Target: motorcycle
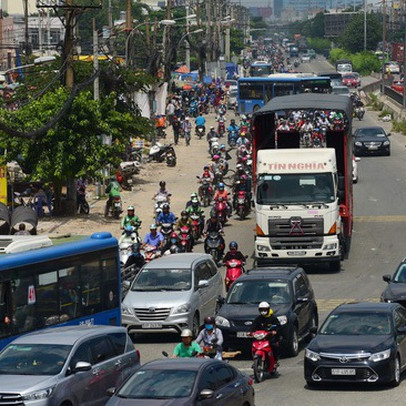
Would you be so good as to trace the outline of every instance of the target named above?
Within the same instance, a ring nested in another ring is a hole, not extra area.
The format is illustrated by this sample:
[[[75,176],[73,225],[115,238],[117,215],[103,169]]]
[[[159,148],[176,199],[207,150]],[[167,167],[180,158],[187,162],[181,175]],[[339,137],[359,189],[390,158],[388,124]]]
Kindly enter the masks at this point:
[[[184,226],[180,227],[179,235],[180,245],[180,251],[183,252],[192,252],[192,243],[191,228],[188,226]]]
[[[302,135],[302,146],[305,148],[310,148],[311,144],[311,132],[307,131],[305,131]]]
[[[343,123],[341,119],[334,119],[332,126],[332,129],[336,131],[342,131],[343,129]]]
[[[202,225],[202,221],[204,221],[200,216],[195,214],[191,214],[190,217],[193,223],[192,234],[193,239],[195,242],[199,240],[201,236]]]
[[[158,142],[157,142],[150,148],[148,156],[148,162],[154,161],[159,162],[164,162],[169,152],[176,156],[173,146],[173,144],[165,144],[165,145]]]
[[[224,245],[223,241],[219,232],[210,232],[208,236],[206,238],[204,243],[205,247],[205,251],[206,253],[211,255],[216,263],[220,262],[224,254]]]
[[[85,190],[81,191],[78,190],[77,193],[77,211],[78,213],[89,214],[90,210],[90,207],[87,201],[86,200],[86,195]]]
[[[120,247],[120,252],[121,274],[121,281],[132,281],[138,272],[145,263],[145,259],[141,251],[141,242],[133,242],[129,247],[125,253],[123,245],[123,258],[121,255],[121,244]],[[125,259],[125,262],[121,261]]]
[[[238,131],[236,130],[230,130],[228,134],[228,143],[230,147],[234,147],[236,146],[236,142],[238,138]]]
[[[156,130],[156,135],[158,139],[161,138],[166,138],[166,134],[164,128],[165,127],[157,127]]]
[[[365,113],[365,111],[364,107],[356,107],[355,110],[355,114],[356,116],[359,120],[360,121],[362,120]]]
[[[223,119],[219,119],[218,123],[218,127],[217,132],[221,138],[222,135],[223,136],[226,130],[225,127],[225,123]]]
[[[168,203],[168,199],[167,195],[163,194],[158,194],[155,198],[155,208],[154,210],[156,222],[159,215],[160,213],[161,215],[162,210],[162,206],[166,203]]]
[[[264,378],[266,371],[273,375],[277,372],[277,364],[270,344],[269,337],[272,334],[268,331],[262,330],[258,330],[251,334],[254,339],[252,343],[252,354],[254,362],[253,364],[253,368],[255,380],[258,383],[262,382]]]
[[[159,257],[160,257],[160,251],[154,246],[149,244],[145,247],[144,252],[145,263],[147,263]]]
[[[237,259],[231,259],[225,263],[226,269],[225,282],[225,286],[226,292],[228,292],[230,287],[234,282],[236,280],[244,273],[243,265],[242,261],[241,261]]]
[[[119,219],[120,216],[123,210],[122,209],[122,204],[121,197],[117,196],[115,197],[114,197],[110,207],[109,209],[111,212],[112,217],[115,219]]]
[[[193,103],[190,105],[189,112],[190,116],[194,117],[195,119],[198,115],[198,112],[197,103]]]
[[[171,223],[162,223],[160,230],[160,231],[164,238],[164,245],[170,240],[170,236],[171,234],[174,230],[173,224]]]
[[[209,152],[211,156],[213,156],[217,154],[219,147],[219,139],[220,138],[214,137],[210,139],[209,144]]]
[[[235,208],[236,212],[240,219],[240,220],[244,220],[248,215],[250,211],[250,206],[248,201],[247,200],[247,195],[245,191],[241,190],[237,192],[237,193],[235,201]]]
[[[205,136],[204,130],[204,126],[200,125],[198,125],[195,130],[196,132],[197,137],[200,139]]]
[[[219,197],[217,201],[216,201],[214,205],[214,209],[216,213],[217,218],[220,224],[224,225],[227,221],[228,220],[227,216],[228,212],[227,202],[223,201],[222,197]]]
[[[202,182],[201,186],[200,186],[198,191],[199,195],[199,197],[203,205],[203,207],[208,207],[211,202],[213,198],[213,190],[210,179],[206,178],[203,178],[201,182]]]
[[[175,167],[177,162],[176,154],[174,149],[171,144],[170,148],[168,148],[166,155],[166,163],[168,167]]]

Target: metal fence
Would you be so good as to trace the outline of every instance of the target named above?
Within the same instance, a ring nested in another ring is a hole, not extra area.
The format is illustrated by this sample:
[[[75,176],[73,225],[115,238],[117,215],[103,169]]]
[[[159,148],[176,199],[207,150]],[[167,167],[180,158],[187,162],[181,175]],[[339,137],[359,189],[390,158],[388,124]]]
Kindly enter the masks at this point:
[[[395,101],[401,105],[403,105],[403,94],[400,93],[396,91],[390,87],[389,86],[385,86],[384,89],[384,94],[391,98],[391,99]]]

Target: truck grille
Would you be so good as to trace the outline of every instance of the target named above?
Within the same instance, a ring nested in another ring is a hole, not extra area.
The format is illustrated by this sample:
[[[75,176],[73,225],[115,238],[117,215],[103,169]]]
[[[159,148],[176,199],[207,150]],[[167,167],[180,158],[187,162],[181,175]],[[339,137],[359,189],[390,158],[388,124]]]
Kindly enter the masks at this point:
[[[324,222],[323,218],[312,218],[290,217],[292,218],[278,219],[268,219],[269,233],[270,237],[280,237],[287,236],[291,237],[304,236],[314,236],[319,235],[319,236],[324,234]]]
[[[304,237],[300,238],[294,237],[288,238],[270,238],[270,244],[273,250],[304,250],[317,249],[321,249],[323,244],[323,237]]]
[[[5,406],[23,406],[24,404],[22,397],[20,394],[0,393],[0,405]]]
[[[150,307],[152,308],[134,308],[134,312],[137,318],[141,321],[165,321],[168,316],[169,316],[171,309],[172,308],[156,308]]]

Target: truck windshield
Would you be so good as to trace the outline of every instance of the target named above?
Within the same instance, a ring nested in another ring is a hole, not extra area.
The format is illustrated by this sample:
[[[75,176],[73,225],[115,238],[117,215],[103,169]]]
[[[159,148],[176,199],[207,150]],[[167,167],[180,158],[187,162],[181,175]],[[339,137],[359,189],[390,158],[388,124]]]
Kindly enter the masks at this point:
[[[333,177],[331,173],[314,173],[310,174],[282,174],[274,175],[268,174],[260,175],[258,179],[256,194],[257,204],[266,205],[278,204],[313,203],[331,203],[335,201],[334,186]]]

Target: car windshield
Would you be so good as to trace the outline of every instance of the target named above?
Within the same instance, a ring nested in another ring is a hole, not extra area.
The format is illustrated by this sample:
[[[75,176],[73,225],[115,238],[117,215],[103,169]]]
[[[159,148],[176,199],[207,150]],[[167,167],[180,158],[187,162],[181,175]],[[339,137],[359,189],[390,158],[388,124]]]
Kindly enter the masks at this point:
[[[156,269],[144,268],[135,280],[131,289],[133,291],[165,291],[169,290],[174,291],[178,291],[189,290],[191,287],[191,273],[190,269]]]
[[[174,369],[170,370],[140,369],[130,378],[118,392],[117,396],[121,398],[140,399],[154,399],[177,398],[181,398],[190,396],[192,392],[196,378],[197,372],[189,370]]]
[[[332,314],[328,317],[320,329],[319,334],[324,335],[386,335],[391,334],[392,328],[389,314],[384,313],[362,312],[357,313],[353,312],[342,312]]]
[[[317,203],[331,203],[335,201],[333,177],[331,173],[314,173],[312,174],[293,174],[271,175],[260,175],[257,184],[256,198],[258,204],[272,204]]]
[[[226,303],[231,304],[258,304],[263,301],[268,301],[271,305],[282,304],[286,304],[291,303],[291,291],[288,283],[279,281],[271,281],[253,280],[251,281],[235,282],[232,287],[232,288],[227,297]]]
[[[335,94],[339,95],[342,94],[349,94],[350,91],[349,90],[347,87],[333,87],[332,89],[332,93]]]
[[[353,75],[348,75],[348,74],[344,76],[344,79],[355,79],[355,76]]]
[[[356,137],[380,137],[380,138],[385,137],[385,134],[383,129],[377,128],[362,128],[358,130],[356,134]]]
[[[406,283],[406,264],[401,264],[403,265],[400,265],[396,272],[394,276],[393,281],[399,283]]]
[[[38,376],[42,375],[47,376],[57,375],[61,370],[64,365],[72,346],[68,345],[38,344],[9,344],[0,354],[0,375],[34,375]]]

